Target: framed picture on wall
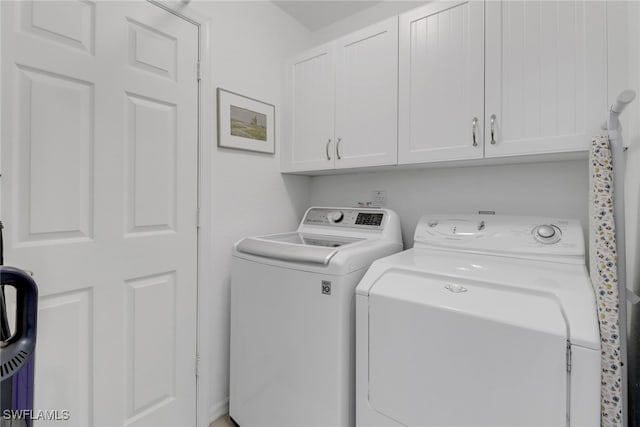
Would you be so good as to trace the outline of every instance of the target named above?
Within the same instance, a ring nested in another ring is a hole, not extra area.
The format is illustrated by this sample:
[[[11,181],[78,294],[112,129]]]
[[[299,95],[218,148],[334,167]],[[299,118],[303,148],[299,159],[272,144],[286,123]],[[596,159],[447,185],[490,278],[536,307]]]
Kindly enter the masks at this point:
[[[218,147],[238,149],[271,154],[275,154],[275,106],[232,92],[219,88],[217,90],[218,126]]]

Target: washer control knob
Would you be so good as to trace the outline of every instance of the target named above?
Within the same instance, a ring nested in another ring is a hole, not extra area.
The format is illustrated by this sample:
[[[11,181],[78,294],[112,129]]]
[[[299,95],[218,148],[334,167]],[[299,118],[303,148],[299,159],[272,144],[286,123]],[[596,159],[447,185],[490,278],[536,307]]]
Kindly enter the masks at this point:
[[[329,212],[327,216],[329,221],[333,223],[338,223],[342,221],[344,217],[344,216],[343,212],[339,211],[331,211],[333,212]]]
[[[547,244],[552,244],[556,243],[560,240],[561,236],[561,232],[559,228],[553,225],[543,224],[535,227],[533,231],[534,238],[539,242]]]

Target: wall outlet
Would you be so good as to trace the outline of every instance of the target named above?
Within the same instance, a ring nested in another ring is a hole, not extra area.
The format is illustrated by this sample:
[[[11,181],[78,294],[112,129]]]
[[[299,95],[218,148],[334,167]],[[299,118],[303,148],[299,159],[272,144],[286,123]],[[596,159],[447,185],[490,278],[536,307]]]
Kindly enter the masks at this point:
[[[373,190],[372,195],[372,201],[371,206],[374,207],[382,207],[386,206],[386,190]]]

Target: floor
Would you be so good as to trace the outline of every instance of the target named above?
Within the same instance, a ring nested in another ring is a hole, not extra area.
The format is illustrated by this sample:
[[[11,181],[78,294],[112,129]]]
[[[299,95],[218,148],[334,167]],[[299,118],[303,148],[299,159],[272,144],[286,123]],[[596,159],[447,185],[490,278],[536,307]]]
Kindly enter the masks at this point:
[[[237,425],[230,419],[228,414],[223,416],[212,422],[209,426],[210,427],[237,427]]]

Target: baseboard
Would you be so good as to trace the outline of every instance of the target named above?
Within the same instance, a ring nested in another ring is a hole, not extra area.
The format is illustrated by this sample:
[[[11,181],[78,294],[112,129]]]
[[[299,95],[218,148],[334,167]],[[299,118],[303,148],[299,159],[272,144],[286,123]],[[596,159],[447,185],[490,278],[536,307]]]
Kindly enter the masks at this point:
[[[222,416],[228,413],[229,407],[229,398],[227,397],[221,401],[216,404],[212,405],[209,409],[209,424],[216,420]]]

